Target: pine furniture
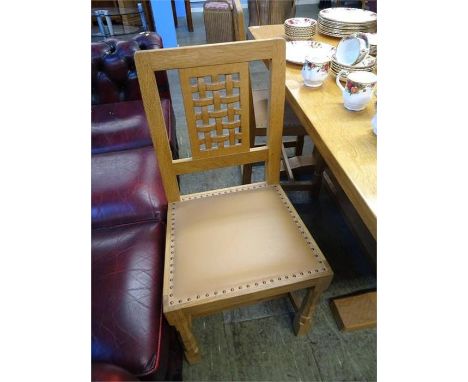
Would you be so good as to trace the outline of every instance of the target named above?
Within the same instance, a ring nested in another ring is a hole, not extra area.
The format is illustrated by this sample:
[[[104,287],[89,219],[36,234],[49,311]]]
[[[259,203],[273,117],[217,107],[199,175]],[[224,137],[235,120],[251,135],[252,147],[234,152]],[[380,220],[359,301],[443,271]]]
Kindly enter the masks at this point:
[[[200,360],[200,350],[191,328],[193,318],[265,300],[289,295],[298,309],[292,324],[296,335],[305,335],[312,325],[312,315],[320,296],[332,280],[333,273],[325,258],[279,184],[285,75],[285,43],[283,39],[269,39],[261,41],[247,41],[149,51],[136,53],[135,60],[144,104],[168,202],[168,219],[163,294],[163,309],[168,322],[176,328],[180,335],[188,362],[194,363]],[[190,140],[191,157],[172,160],[154,71],[178,69]],[[181,196],[177,180],[177,175],[216,168],[250,163],[265,161],[265,182]],[[254,148],[250,146],[251,113],[249,61],[266,60],[270,63],[270,89],[267,138],[266,145]],[[294,293],[302,288],[308,291],[301,301]]]

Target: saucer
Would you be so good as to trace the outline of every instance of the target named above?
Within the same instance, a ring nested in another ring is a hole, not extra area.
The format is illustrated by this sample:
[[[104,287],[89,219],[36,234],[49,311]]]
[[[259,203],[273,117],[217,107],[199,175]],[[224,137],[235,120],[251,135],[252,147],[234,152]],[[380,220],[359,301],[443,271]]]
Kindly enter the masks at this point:
[[[334,46],[324,43],[316,41],[309,41],[290,41],[286,42],[286,60],[289,62],[302,65],[305,61],[305,56],[325,57],[329,57],[330,61],[336,50]]]

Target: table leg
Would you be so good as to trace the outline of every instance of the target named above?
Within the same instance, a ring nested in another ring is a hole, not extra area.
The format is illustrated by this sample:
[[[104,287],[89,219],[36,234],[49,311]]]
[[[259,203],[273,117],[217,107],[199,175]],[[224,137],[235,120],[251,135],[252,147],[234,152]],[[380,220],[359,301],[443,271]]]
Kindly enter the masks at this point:
[[[103,37],[107,37],[107,35],[104,26],[101,14],[101,11],[95,11],[96,16],[99,30]]]
[[[112,21],[110,16],[108,16],[109,12],[106,10],[103,11],[104,18],[105,16],[107,26],[109,31],[110,36],[114,36],[113,25],[112,26]]]
[[[326,165],[324,160],[320,153],[318,151],[316,147],[314,147],[313,152],[313,156],[315,160],[315,167],[313,177],[313,187],[311,191],[312,196],[316,198],[319,196],[322,184],[322,180],[323,172],[325,168]]]
[[[187,24],[189,32],[193,32],[194,31],[192,17],[191,11],[190,0],[185,0],[185,5]]]
[[[148,31],[148,26],[147,24],[145,15],[142,4],[141,3],[137,3],[137,6],[140,17],[144,31]]]
[[[175,4],[175,0],[171,0],[172,14],[173,12],[174,25],[177,29],[178,26],[178,21],[176,8]]]

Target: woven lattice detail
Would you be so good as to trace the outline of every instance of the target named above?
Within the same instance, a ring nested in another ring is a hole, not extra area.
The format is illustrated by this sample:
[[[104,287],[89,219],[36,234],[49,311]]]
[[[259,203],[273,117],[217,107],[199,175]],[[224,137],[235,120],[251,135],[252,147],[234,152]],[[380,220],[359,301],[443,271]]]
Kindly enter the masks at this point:
[[[224,80],[212,78],[211,82],[205,78],[201,77],[195,79],[195,84],[191,87],[193,95],[193,105],[195,109],[195,113],[196,127],[199,139],[198,143],[201,150],[211,150],[240,144],[242,140],[240,114],[241,116],[240,101],[240,81],[235,79],[236,74],[226,74]]]
[[[192,158],[203,157],[210,157],[240,152],[248,152],[250,148],[249,141],[249,82],[248,65],[244,63],[236,64],[216,65],[208,67],[183,69],[179,71],[183,96],[192,154]]]

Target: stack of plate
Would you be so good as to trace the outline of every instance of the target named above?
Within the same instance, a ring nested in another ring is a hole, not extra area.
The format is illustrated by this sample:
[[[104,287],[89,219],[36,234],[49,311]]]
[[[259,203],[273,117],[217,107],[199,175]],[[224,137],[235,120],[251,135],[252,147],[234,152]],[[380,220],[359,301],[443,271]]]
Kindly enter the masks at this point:
[[[318,31],[322,34],[334,37],[344,37],[355,32],[367,32],[371,33],[376,32],[377,26],[377,14],[374,12],[362,9],[354,8],[327,8],[319,12],[318,21]]]
[[[317,22],[315,19],[307,18],[292,18],[285,20],[284,25],[286,37],[291,40],[310,40],[315,35]]]
[[[342,70],[350,71],[362,71],[375,72],[376,66],[376,57],[368,56],[362,61],[358,64],[353,66],[348,66],[340,63],[336,61],[336,56],[333,54],[331,64],[331,69],[335,76]],[[341,77],[342,81],[346,80],[347,76],[345,73]]]
[[[377,33],[366,33],[369,43],[369,54],[375,57],[377,56]]]

